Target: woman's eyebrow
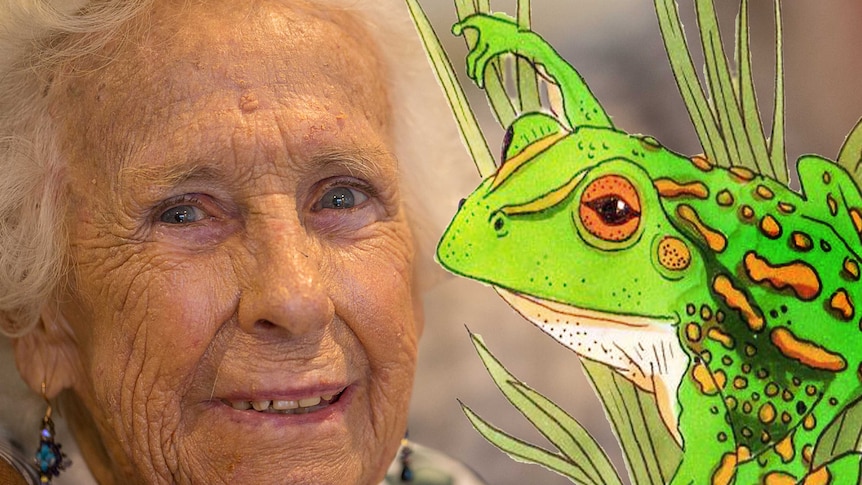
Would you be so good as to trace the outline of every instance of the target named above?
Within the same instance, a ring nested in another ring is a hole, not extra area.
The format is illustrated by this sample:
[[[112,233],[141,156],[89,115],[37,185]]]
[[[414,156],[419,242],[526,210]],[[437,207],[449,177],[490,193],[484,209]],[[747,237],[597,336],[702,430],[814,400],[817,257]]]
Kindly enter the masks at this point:
[[[224,178],[225,174],[217,168],[210,165],[196,164],[161,165],[157,166],[125,166],[119,172],[117,178],[119,189],[130,189],[143,185],[148,189],[165,189],[175,187],[189,181],[211,181]]]
[[[351,148],[349,149],[339,149],[322,152],[311,157],[308,167],[315,170],[322,170],[334,166],[345,170],[353,177],[368,179],[374,179],[384,175],[384,167],[381,161],[391,156],[379,148]]]
[[[201,162],[189,162],[191,163],[133,166],[127,165],[121,168],[117,176],[118,189],[125,190],[143,186],[151,190],[166,189],[178,186],[189,181],[207,181],[226,180],[230,176],[217,166]],[[381,149],[350,148],[325,151],[310,156],[305,163],[290,165],[302,167],[301,171],[306,173],[329,171],[334,167],[346,171],[350,176],[367,179],[377,179],[385,173],[381,160],[391,156]]]

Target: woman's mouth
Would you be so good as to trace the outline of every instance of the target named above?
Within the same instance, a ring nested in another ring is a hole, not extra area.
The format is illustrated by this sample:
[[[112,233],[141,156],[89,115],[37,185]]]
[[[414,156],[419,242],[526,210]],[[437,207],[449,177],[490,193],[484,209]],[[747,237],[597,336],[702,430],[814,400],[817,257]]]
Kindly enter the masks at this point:
[[[335,394],[326,394],[304,398],[296,400],[282,400],[278,399],[266,400],[231,400],[221,399],[223,403],[239,411],[247,411],[252,410],[257,412],[273,414],[305,414],[314,412],[323,409],[339,400],[344,389]]]

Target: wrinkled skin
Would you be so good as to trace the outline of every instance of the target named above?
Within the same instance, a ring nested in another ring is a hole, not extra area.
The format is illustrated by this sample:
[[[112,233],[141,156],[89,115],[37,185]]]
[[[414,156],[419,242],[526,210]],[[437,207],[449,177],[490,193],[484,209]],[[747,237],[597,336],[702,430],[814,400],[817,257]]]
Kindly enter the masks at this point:
[[[403,437],[421,322],[412,292],[412,239],[399,198],[396,162],[390,148],[388,107],[382,70],[367,34],[349,15],[293,2],[264,1],[245,4],[225,1],[206,5],[158,5],[144,26],[125,33],[132,41],[106,47],[115,59],[108,63],[98,56],[75,61],[57,76],[51,88],[52,113],[63,129],[62,149],[68,157],[71,274],[58,312],[17,345],[59,359],[51,369],[52,393],[64,384],[72,389],[72,423],[89,465],[101,483],[378,483]],[[345,390],[336,404],[307,415],[283,415],[234,410],[225,400],[302,399]],[[338,208],[326,203],[335,187],[356,197],[353,208]],[[19,350],[19,364],[26,375],[28,366]],[[25,375],[33,387],[43,376]]]

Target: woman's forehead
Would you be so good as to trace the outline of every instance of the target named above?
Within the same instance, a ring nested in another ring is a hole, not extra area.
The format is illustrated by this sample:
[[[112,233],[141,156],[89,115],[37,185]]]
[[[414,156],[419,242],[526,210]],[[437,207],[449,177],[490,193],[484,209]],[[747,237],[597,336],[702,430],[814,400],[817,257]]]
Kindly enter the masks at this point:
[[[147,27],[138,33],[139,38],[135,46],[144,45],[138,54],[159,62],[165,55],[180,58],[195,59],[203,56],[201,50],[215,45],[223,54],[276,57],[279,53],[297,56],[310,55],[324,59],[330,56],[337,59],[339,53],[345,50],[373,51],[368,34],[353,13],[346,10],[300,0],[259,0],[248,2],[236,2],[232,0],[211,0],[199,2],[180,2],[179,6],[172,4],[163,7],[157,3],[151,16],[139,19]]]
[[[135,34],[113,49],[113,60],[88,72],[86,65],[57,83],[61,94],[54,97],[55,111],[66,123],[68,138],[87,152],[104,152],[107,160],[123,159],[133,145],[150,143],[177,130],[206,130],[205,123],[227,116],[263,117],[263,113],[288,110],[299,125],[304,118],[314,125],[316,116],[335,117],[335,124],[348,115],[364,117],[380,134],[387,135],[389,112],[384,75],[369,36],[348,13],[312,7],[303,1],[295,5],[272,1],[258,2],[239,8],[235,2],[205,2],[181,8],[171,6],[140,19],[147,26],[128,29]],[[285,131],[306,132],[314,126],[287,126]],[[216,132],[201,138],[225,136]],[[198,119],[203,112],[209,119]],[[112,142],[125,146],[109,147]]]

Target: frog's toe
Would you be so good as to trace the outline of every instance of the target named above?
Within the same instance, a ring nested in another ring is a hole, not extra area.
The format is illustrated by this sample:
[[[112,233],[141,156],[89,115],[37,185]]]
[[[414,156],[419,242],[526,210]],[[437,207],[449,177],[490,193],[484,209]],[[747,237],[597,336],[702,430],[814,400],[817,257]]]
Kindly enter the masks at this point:
[[[452,33],[457,36],[462,35],[465,30],[471,28],[477,31],[478,34],[481,34],[481,25],[485,16],[479,13],[468,15],[452,25]]]
[[[488,53],[489,49],[489,44],[482,42],[477,42],[477,43],[467,56],[467,75],[477,83],[477,85],[481,88],[483,84],[484,73],[489,59]]]

